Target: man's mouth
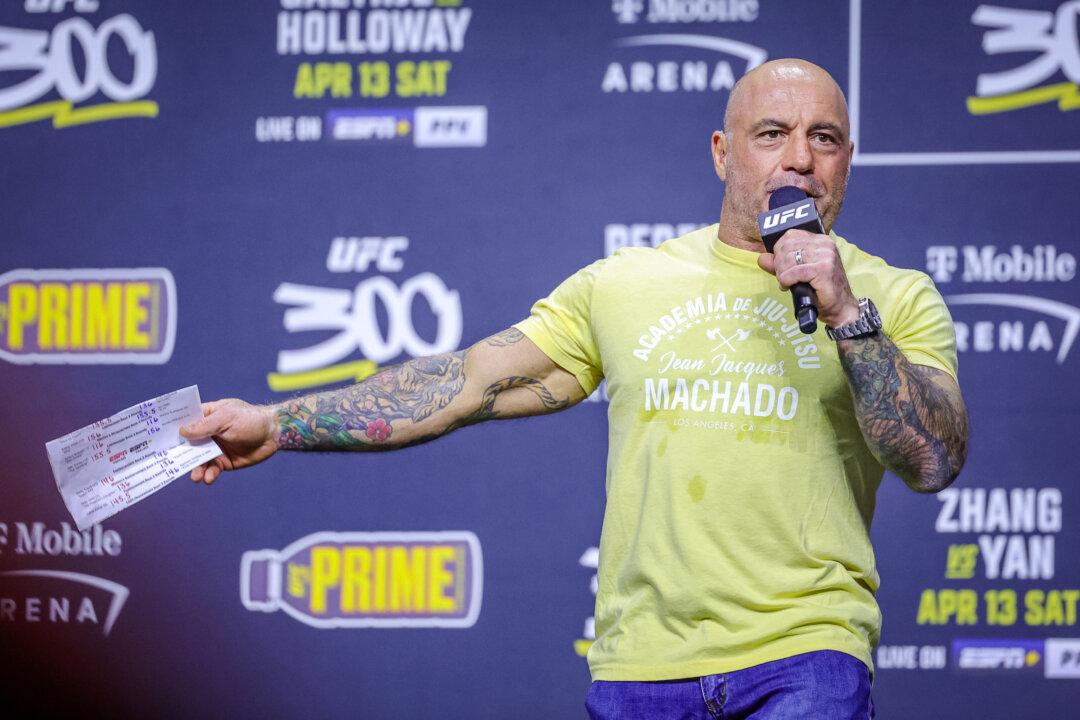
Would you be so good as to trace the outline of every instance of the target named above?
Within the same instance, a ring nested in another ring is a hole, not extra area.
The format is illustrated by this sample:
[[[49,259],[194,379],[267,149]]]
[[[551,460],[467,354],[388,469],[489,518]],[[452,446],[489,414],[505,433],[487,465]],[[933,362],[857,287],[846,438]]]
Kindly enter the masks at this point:
[[[814,189],[805,186],[801,184],[783,183],[768,190],[768,195],[771,196],[777,190],[783,187],[794,187],[803,192],[807,195],[816,199],[821,197],[821,193],[815,192]]]
[[[768,182],[765,188],[770,197],[779,188],[788,186],[795,187],[812,197],[816,199],[822,197],[825,193],[825,188],[818,183],[804,178],[795,179],[790,177],[784,178],[777,178]]]

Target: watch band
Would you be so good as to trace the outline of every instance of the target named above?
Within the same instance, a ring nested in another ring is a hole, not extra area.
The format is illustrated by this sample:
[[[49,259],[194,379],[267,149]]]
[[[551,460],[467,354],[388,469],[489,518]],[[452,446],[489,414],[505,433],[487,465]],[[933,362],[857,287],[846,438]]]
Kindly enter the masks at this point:
[[[826,334],[830,339],[835,341],[849,339],[857,339],[874,335],[882,326],[880,315],[870,298],[859,298],[860,317],[852,322],[836,328],[826,327]]]

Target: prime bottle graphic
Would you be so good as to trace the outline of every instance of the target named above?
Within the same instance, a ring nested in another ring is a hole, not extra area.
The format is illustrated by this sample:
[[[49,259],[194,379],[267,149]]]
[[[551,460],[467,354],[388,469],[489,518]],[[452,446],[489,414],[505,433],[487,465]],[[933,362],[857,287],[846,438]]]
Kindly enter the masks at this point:
[[[479,615],[482,593],[482,554],[478,538],[470,531],[446,531],[442,532],[320,532],[300,538],[279,552],[271,549],[245,552],[241,561],[241,601],[248,610],[270,612],[280,610],[307,625],[319,628],[411,627],[471,628]]]

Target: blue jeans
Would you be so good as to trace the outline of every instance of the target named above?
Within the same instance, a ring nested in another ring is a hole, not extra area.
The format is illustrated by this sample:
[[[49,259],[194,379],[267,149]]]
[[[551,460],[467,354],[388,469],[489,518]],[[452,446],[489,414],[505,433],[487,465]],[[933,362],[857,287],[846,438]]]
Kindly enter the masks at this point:
[[[612,681],[594,681],[587,695],[586,707],[592,720],[865,720],[875,718],[868,668],[853,656],[834,651],[815,651],[727,673],[692,679],[654,682]]]

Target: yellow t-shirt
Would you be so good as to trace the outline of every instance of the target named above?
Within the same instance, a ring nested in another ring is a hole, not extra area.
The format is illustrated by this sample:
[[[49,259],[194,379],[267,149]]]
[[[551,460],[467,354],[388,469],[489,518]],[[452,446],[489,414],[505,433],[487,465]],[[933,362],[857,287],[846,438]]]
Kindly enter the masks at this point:
[[[832,649],[855,656],[872,668],[871,649],[879,637],[880,613],[874,595],[879,583],[869,531],[883,469],[864,444],[835,345],[821,328],[805,337],[794,322],[790,297],[756,263],[756,254],[718,242],[714,225],[666,242],[656,249],[629,248],[580,270],[532,308],[531,316],[516,326],[591,393],[605,377],[610,401],[606,507],[601,538],[596,611],[596,640],[587,655],[594,680],[664,680],[727,672],[810,651]],[[883,317],[883,330],[911,361],[956,375],[955,337],[948,310],[929,277],[920,272],[893,268],[834,235],[854,295],[873,299]]]

